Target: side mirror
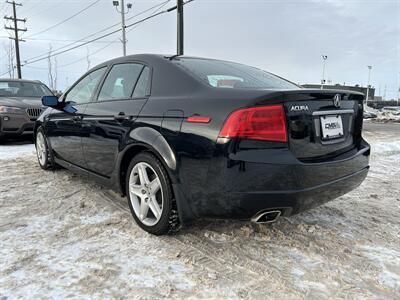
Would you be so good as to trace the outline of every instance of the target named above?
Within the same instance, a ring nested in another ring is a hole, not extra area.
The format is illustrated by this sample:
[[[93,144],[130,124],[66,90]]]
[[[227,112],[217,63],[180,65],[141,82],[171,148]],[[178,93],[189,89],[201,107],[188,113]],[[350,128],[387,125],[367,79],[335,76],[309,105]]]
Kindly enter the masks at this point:
[[[76,103],[72,102],[68,102],[64,105],[63,110],[64,111],[68,113],[74,113],[78,110],[74,107],[72,106]]]
[[[77,109],[72,106],[76,104],[73,102],[60,102],[58,101],[58,97],[54,96],[43,96],[42,99],[42,104],[45,106],[51,107],[59,110],[64,111],[68,113],[74,113],[78,110]]]
[[[43,96],[42,99],[42,104],[45,106],[51,107],[53,108],[57,108],[59,104],[58,99],[58,97],[54,96]]]

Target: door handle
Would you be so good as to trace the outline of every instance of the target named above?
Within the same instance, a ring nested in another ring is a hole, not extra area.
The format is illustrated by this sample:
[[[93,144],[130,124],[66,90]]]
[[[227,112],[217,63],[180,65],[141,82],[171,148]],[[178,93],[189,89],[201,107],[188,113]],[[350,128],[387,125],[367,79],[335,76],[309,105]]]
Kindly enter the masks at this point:
[[[72,119],[73,122],[78,122],[82,120],[82,117],[80,116],[76,116],[72,117]]]
[[[130,120],[132,118],[129,116],[125,115],[125,113],[121,112],[117,115],[114,115],[114,119],[119,122],[122,122],[126,120]]]

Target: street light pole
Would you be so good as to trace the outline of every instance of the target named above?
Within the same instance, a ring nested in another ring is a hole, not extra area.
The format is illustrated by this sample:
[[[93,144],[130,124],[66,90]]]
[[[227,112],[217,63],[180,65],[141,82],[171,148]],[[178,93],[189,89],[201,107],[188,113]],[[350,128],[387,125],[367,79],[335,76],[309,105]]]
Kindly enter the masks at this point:
[[[127,7],[128,11],[125,11],[125,0],[121,0],[119,1],[113,1],[113,6],[115,6],[117,11],[121,14],[122,35],[122,40],[121,40],[123,47],[123,56],[126,56],[127,51],[126,46],[127,42],[126,37],[126,31],[125,16],[129,11],[132,7],[132,3],[128,3],[126,7]],[[121,8],[119,12],[118,7],[121,3]]]
[[[328,56],[326,55],[322,55],[323,63],[322,75],[321,84],[321,90],[323,90],[323,87],[325,83],[325,72],[326,64]]]
[[[366,66],[368,67],[368,82],[367,87],[366,100],[366,104],[368,104],[369,96],[370,80],[370,78],[372,66],[368,65],[370,66]]]
[[[126,36],[125,19],[125,9],[124,0],[121,0],[121,14],[122,32],[122,36],[123,52],[123,56],[126,56]]]

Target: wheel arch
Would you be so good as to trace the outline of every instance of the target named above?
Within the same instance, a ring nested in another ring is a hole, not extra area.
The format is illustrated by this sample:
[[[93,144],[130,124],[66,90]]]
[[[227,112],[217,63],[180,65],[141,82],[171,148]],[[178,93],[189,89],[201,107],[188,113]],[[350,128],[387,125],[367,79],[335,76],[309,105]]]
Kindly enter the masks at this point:
[[[178,182],[176,157],[172,149],[162,135],[157,131],[151,128],[141,127],[143,128],[138,128],[130,133],[130,137],[134,142],[125,147],[125,149],[120,153],[117,165],[117,169],[116,171],[118,188],[122,195],[125,195],[125,177],[131,160],[138,154],[142,152],[149,152],[158,158],[166,170],[172,184]]]
[[[42,126],[42,122],[38,121],[36,121],[34,127],[33,134],[34,140],[36,137],[38,129]]]

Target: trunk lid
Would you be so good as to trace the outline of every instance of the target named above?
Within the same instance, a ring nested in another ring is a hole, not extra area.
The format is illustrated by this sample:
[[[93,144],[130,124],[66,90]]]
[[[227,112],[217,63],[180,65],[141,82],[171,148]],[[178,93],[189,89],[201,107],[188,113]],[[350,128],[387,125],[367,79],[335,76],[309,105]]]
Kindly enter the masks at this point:
[[[361,139],[361,135],[363,112],[363,94],[349,91],[337,90],[313,90],[306,89],[302,90],[284,92],[284,105],[287,119],[288,135],[288,141],[291,152],[299,159],[305,161],[315,161],[322,160],[340,155],[357,147]]]

